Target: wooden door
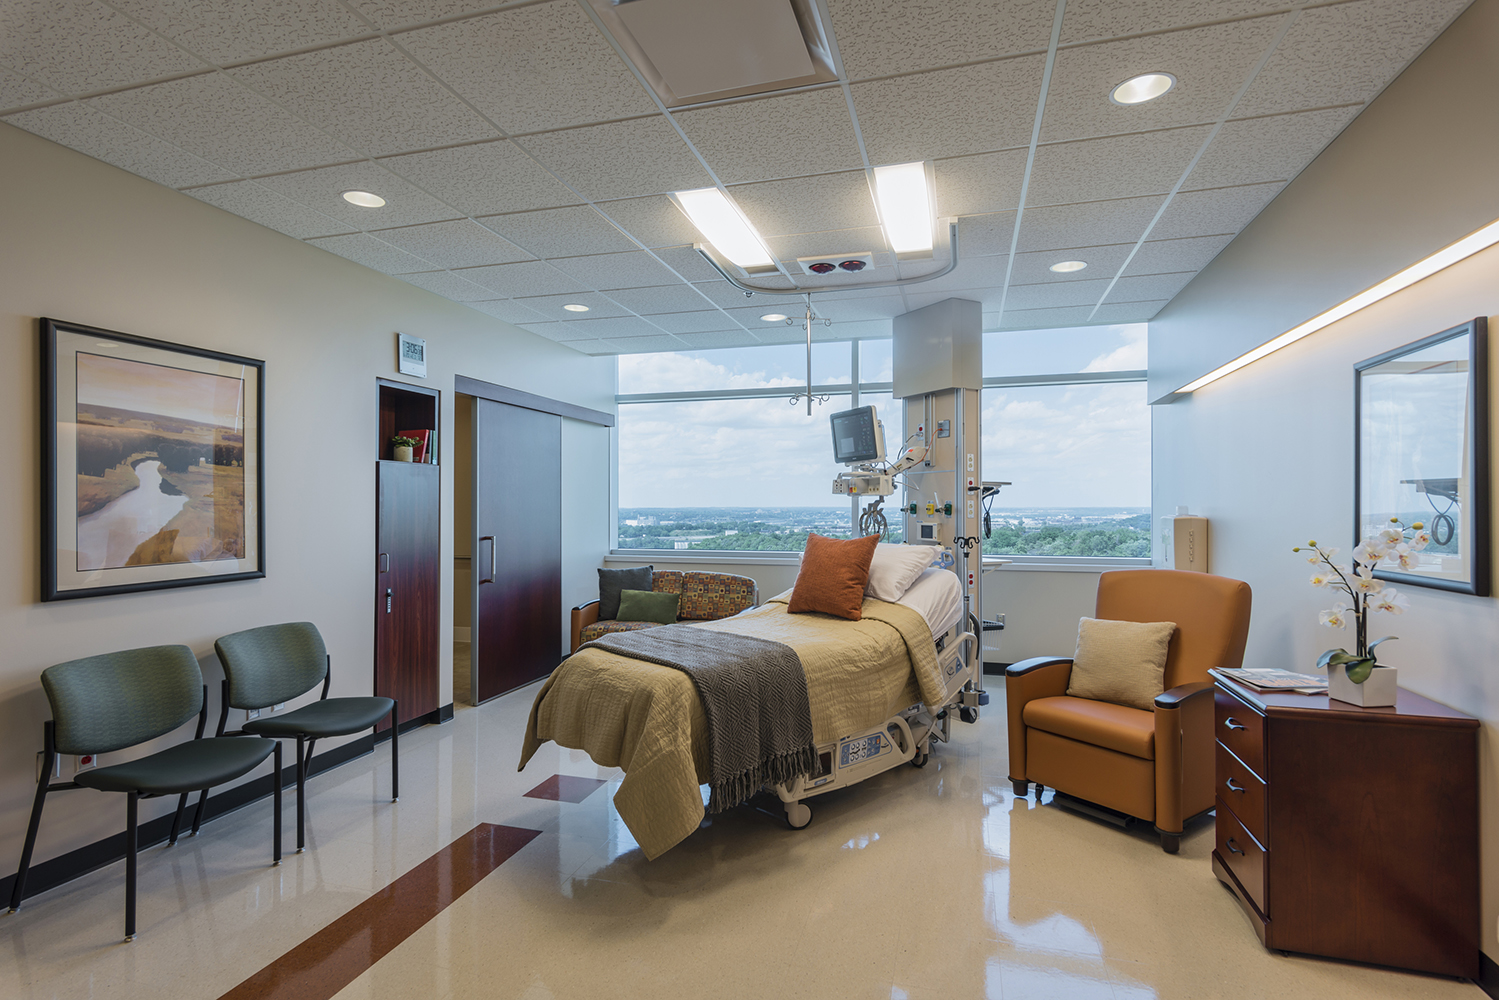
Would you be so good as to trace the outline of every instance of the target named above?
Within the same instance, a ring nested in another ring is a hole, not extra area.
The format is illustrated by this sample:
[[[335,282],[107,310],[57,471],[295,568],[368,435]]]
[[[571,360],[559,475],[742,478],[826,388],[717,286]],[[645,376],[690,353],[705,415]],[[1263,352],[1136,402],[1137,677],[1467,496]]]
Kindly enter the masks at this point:
[[[439,466],[391,461],[377,462],[376,640],[375,694],[397,699],[402,722],[432,713],[439,707],[440,635],[440,491]]]
[[[471,645],[475,700],[478,704],[546,675],[561,659],[561,418],[557,415],[480,398],[475,400],[475,523],[478,539],[474,554],[476,605]]]

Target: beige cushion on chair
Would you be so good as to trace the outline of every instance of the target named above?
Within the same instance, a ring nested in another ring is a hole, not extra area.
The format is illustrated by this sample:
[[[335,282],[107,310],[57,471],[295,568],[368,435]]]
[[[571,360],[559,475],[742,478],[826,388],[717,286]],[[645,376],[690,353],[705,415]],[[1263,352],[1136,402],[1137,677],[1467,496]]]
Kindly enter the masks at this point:
[[[1164,669],[1171,639],[1176,629],[1173,622],[1145,623],[1084,618],[1080,620],[1077,645],[1067,690],[1067,696],[1107,702],[1148,711],[1153,709],[1154,698],[1164,691]]]

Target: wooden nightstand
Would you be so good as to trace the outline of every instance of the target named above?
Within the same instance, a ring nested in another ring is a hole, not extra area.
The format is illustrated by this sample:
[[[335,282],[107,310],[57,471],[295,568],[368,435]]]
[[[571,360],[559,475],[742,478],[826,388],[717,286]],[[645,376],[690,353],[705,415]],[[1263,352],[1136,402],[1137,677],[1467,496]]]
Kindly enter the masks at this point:
[[[1474,979],[1479,971],[1477,720],[1402,689],[1396,707],[1365,709],[1317,696],[1252,691],[1215,672],[1216,789],[1216,846],[1211,859],[1215,874],[1235,895],[1268,948]]]

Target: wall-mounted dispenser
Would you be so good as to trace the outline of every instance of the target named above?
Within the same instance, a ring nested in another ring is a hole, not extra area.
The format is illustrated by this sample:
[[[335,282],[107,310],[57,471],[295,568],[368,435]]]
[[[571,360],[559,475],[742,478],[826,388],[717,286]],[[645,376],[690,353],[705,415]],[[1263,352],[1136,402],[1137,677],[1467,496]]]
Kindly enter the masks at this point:
[[[1175,515],[1160,517],[1161,564],[1164,568],[1208,573],[1208,521],[1206,517],[1190,515],[1186,506],[1177,506]]]

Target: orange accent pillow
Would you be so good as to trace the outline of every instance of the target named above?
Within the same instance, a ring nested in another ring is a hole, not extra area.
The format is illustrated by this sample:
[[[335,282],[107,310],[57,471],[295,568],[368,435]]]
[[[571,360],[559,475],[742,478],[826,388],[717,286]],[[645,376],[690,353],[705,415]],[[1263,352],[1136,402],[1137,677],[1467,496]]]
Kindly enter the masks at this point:
[[[787,611],[792,614],[819,612],[854,621],[860,620],[863,600],[871,563],[879,540],[878,534],[850,540],[832,539],[810,532]]]

